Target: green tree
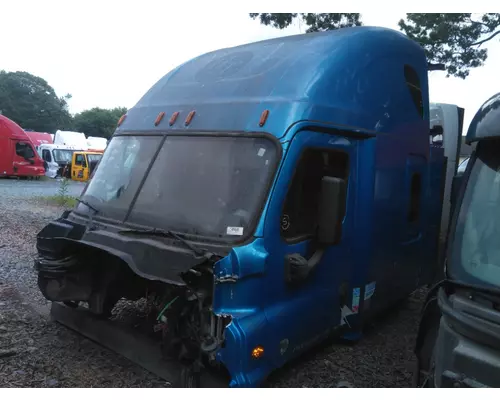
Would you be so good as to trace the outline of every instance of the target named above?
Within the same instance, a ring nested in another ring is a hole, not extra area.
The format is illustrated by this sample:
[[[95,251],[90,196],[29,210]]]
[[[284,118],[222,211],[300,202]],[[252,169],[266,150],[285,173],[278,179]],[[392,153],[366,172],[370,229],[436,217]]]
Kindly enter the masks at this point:
[[[110,138],[116,129],[117,123],[120,117],[127,112],[127,108],[120,107],[112,109],[104,109],[95,107],[89,110],[86,110],[74,116],[73,124],[75,130],[86,134],[86,136],[92,136]]]
[[[7,72],[1,69],[0,74],[0,110],[2,110],[2,114],[16,122],[25,129],[31,129],[44,132],[54,132],[58,129],[67,129],[71,128],[72,119],[69,113],[67,101],[72,97],[68,94],[62,97],[58,97],[52,87],[43,79],[26,72]]]
[[[470,69],[482,66],[488,57],[488,50],[480,47],[485,43],[500,36],[500,14],[488,13],[484,14],[458,13],[407,13],[406,18],[399,21],[399,27],[406,35],[420,44],[424,49],[429,62],[433,64],[442,64],[448,76],[456,76],[464,79],[469,75]],[[296,13],[251,13],[250,18],[259,19],[262,24],[272,26],[276,28],[283,29],[292,24],[294,20],[301,19],[308,27],[307,32],[323,31],[361,25],[361,15],[356,13],[318,14]]]
[[[488,55],[487,49],[480,47],[485,43],[493,39],[500,34],[500,14],[487,13],[474,16],[469,13],[435,13],[423,14],[407,13],[406,18],[399,21],[399,27],[407,36],[421,44],[424,49],[429,60],[436,63],[444,63],[448,76],[452,75],[465,79],[469,74],[470,69],[484,65]]]
[[[283,29],[291,25],[295,19],[300,18],[304,24],[308,26],[307,33],[330,30],[361,25],[360,17],[360,13],[274,13],[250,13],[250,17],[254,19],[259,18],[260,22],[266,26],[270,25],[275,28]]]

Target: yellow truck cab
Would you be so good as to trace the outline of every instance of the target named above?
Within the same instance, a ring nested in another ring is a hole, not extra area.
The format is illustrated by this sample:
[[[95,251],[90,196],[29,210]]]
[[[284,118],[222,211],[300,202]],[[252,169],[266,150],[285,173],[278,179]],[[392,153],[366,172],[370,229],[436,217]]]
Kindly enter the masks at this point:
[[[102,157],[103,152],[76,151],[72,154],[72,159],[65,176],[73,180],[78,181],[86,182],[89,178]]]

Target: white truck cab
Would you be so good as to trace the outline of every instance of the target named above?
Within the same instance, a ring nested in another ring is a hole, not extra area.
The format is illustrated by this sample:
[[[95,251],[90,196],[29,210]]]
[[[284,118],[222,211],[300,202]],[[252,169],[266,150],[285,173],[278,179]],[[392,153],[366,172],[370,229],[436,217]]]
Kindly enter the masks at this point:
[[[61,176],[63,168],[71,162],[73,153],[75,151],[81,151],[86,149],[75,148],[75,146],[71,146],[56,144],[41,144],[37,150],[41,158],[43,159],[47,166],[45,175],[51,178],[55,178]]]
[[[431,133],[431,143],[435,146],[443,147],[446,159],[445,182],[443,197],[443,202],[441,226],[441,240],[445,242],[450,218],[452,182],[458,168],[463,127],[464,109],[453,104],[439,103],[430,103],[430,114],[429,116],[431,132],[437,127],[442,127],[442,132]]]

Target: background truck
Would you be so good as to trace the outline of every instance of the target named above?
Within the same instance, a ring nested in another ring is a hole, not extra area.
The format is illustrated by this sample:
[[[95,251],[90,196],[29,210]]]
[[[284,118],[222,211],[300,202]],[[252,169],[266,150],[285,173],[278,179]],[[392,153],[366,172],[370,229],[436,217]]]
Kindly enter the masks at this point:
[[[103,152],[79,151],[74,151],[72,154],[72,158],[70,163],[66,165],[61,175],[72,180],[84,182],[88,181],[98,164],[102,157]]]
[[[26,134],[34,145],[36,150],[38,150],[38,146],[42,145],[43,144],[52,144],[53,140],[51,134],[43,132],[36,132],[31,130],[27,130],[25,129]]]
[[[418,288],[433,281],[437,269],[443,206],[448,207],[446,142],[433,143],[433,137],[459,135],[459,110],[430,130],[427,59],[422,48],[397,31],[373,27],[362,27],[285,37],[212,52],[188,61],[161,78],[120,121],[97,169],[81,195],[79,204],[45,227],[37,237],[39,286],[44,296],[51,301],[54,319],[113,349],[181,386],[222,385],[233,387],[260,386],[271,373],[332,334],[354,342],[362,337],[362,327]],[[118,299],[145,300],[149,311],[135,330],[109,318]],[[138,330],[155,342],[138,340]]]
[[[88,150],[88,144],[87,139],[84,133],[80,132],[68,131],[57,130],[54,137],[53,143],[60,145],[67,146],[81,150]]]
[[[67,145],[53,144],[40,144],[37,150],[40,156],[43,160],[46,166],[46,171],[45,175],[51,178],[61,177],[69,164],[71,163],[73,156],[73,152],[82,150],[82,149]]]
[[[21,177],[38,178],[45,175],[45,170],[43,162],[38,155],[32,142],[24,130],[13,121],[0,114],[0,177]]]
[[[88,150],[90,151],[99,152],[103,152],[106,148],[107,147],[108,139],[102,137],[98,137],[88,136],[87,138]]]
[[[464,170],[454,178],[453,215],[450,226],[446,260],[444,264],[444,279],[435,285],[428,295],[423,310],[415,350],[417,361],[415,369],[414,382],[416,387],[496,387],[500,386],[500,222],[500,92],[487,100],[476,113],[468,130],[466,142],[477,145]]]

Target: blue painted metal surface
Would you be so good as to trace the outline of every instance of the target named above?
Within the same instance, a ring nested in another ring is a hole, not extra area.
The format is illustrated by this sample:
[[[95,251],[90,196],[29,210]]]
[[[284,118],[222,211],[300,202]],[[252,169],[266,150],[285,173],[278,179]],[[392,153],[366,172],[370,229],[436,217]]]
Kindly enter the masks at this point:
[[[308,349],[315,341],[340,328],[350,327],[350,336],[359,334],[363,321],[403,298],[417,287],[423,271],[435,257],[440,213],[440,191],[443,155],[438,149],[430,152],[429,139],[427,64],[423,49],[400,33],[383,28],[359,27],[329,32],[280,38],[212,52],[187,62],[160,79],[128,113],[126,118],[115,134],[181,133],[192,134],[202,131],[223,133],[267,132],[279,139],[283,150],[282,158],[252,241],[232,249],[231,253],[215,265],[214,313],[233,316],[226,330],[226,344],[218,353],[218,360],[223,363],[231,374],[231,386],[255,386],[260,384],[272,371]],[[290,244],[281,237],[280,224],[284,201],[297,164],[304,150],[311,147],[345,152],[349,158],[348,196],[341,243],[327,249],[314,275],[297,287],[292,288],[284,281],[284,259],[287,254],[298,253],[307,256],[310,239]],[[411,66],[419,76],[424,116],[419,115],[404,76],[404,65]],[[416,222],[407,221],[414,174],[420,175],[420,214]],[[265,347],[264,357],[256,360],[251,357],[251,350],[258,345]],[[271,111],[263,128],[258,125],[263,110]],[[189,126],[185,126],[184,119],[193,110],[197,113]],[[169,127],[169,116],[176,111],[181,113],[173,125]],[[344,306],[355,313],[343,319],[340,310]],[[160,111],[167,115],[157,127],[154,122]]]
[[[500,138],[500,93],[497,93],[486,101],[476,113],[469,127],[466,137],[466,142],[469,144],[483,139],[492,138]]]
[[[175,129],[181,130],[266,131],[279,138],[283,137],[291,125],[303,120],[318,121],[362,131],[391,133],[402,130],[422,128],[426,123],[417,114],[404,79],[403,64],[411,64],[418,73],[422,88],[424,109],[428,120],[427,65],[422,48],[399,32],[382,28],[360,27],[329,32],[284,37],[217,51],[203,55],[185,63],[160,79],[129,112],[118,132],[126,130],[154,130]],[[261,113],[266,109],[270,110],[268,121],[263,128],[258,124]],[[183,126],[186,115],[193,110],[197,112],[189,127]],[[181,112],[174,126],[168,127],[169,116],[176,111]],[[153,123],[159,112],[166,112],[166,117],[156,128]]]

